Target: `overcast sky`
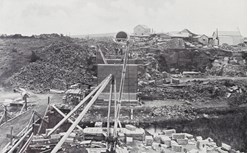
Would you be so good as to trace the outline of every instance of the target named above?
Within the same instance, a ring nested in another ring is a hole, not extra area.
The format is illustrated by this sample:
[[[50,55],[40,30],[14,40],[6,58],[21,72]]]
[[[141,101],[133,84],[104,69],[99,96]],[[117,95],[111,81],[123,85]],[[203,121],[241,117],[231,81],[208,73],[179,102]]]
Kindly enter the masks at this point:
[[[247,36],[247,15],[246,11],[247,7],[246,0],[0,0],[0,33],[10,34],[19,33],[24,35],[28,35],[44,33],[58,33],[75,35],[76,34],[107,33],[123,30],[129,32],[133,32],[133,27],[139,24],[144,24],[154,29],[154,31],[159,32],[177,31],[186,28],[195,33],[211,35],[213,31],[217,28],[220,30],[228,30],[233,31],[239,28],[243,36]]]

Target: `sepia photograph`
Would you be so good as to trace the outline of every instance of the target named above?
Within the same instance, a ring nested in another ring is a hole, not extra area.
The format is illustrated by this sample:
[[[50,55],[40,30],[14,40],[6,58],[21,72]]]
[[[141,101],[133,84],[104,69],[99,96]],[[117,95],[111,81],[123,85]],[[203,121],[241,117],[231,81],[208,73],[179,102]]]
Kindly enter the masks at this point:
[[[0,153],[247,153],[247,0],[0,0]]]

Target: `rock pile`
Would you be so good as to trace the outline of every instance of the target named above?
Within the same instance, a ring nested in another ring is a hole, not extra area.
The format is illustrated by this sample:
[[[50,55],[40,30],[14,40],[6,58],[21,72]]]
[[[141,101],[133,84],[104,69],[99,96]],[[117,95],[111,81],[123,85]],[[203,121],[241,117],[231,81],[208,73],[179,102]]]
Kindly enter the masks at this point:
[[[196,118],[196,112],[194,112],[193,108],[189,106],[179,106],[176,105],[172,106],[167,106],[157,107],[153,108],[153,111],[151,111],[150,115],[154,116],[161,117],[168,119],[181,119],[192,120]]]
[[[221,80],[216,80],[214,81],[198,81],[188,82],[183,86],[158,86],[150,84],[145,84],[140,86],[139,89],[141,94],[140,95],[141,99],[161,99],[159,100],[168,99],[186,100],[202,102],[207,102],[207,100],[226,100],[230,97],[230,93],[234,95],[234,93],[239,92],[239,95],[246,95],[247,92],[246,87],[246,82],[239,81]],[[246,103],[244,99],[241,103]],[[235,90],[231,89],[235,87]]]
[[[90,59],[88,51],[88,46],[83,47],[75,44],[69,41],[60,41],[58,42],[54,42],[49,46],[35,52],[35,54],[40,58],[36,61],[31,63],[27,66],[23,68],[11,78],[10,82],[15,86],[21,86],[30,89],[38,91],[43,91],[47,89],[53,88],[60,89],[65,89],[67,85],[76,83],[80,82],[82,83],[86,83],[90,82],[92,77],[89,62],[90,64]]]

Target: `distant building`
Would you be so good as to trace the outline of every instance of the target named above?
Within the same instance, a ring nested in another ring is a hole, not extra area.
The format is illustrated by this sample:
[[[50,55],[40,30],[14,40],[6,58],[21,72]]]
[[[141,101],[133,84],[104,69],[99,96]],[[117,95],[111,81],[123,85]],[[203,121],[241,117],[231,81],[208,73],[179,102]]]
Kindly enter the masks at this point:
[[[145,35],[150,35],[152,32],[151,28],[147,27],[149,26],[143,25],[138,25],[134,27],[134,35],[142,36]]]
[[[185,29],[181,31],[178,33],[185,34],[186,34],[190,37],[193,37],[198,35],[194,33],[187,29]]]
[[[158,33],[156,34],[159,38],[166,39],[171,39],[171,38],[168,34],[162,33]]]
[[[216,30],[213,34],[213,37],[214,45],[221,45],[225,43],[229,45],[236,45],[242,43],[243,43],[243,38],[240,32],[241,31],[220,31]]]
[[[194,36],[193,38],[194,40],[199,42],[200,43],[204,45],[208,45],[209,41],[209,40],[208,36],[207,36],[203,34],[203,35]]]
[[[185,40],[189,39],[193,38],[193,37],[198,35],[196,34],[195,34],[188,30],[189,29],[185,29],[181,31],[175,31],[167,33],[171,38],[178,38],[187,39]]]

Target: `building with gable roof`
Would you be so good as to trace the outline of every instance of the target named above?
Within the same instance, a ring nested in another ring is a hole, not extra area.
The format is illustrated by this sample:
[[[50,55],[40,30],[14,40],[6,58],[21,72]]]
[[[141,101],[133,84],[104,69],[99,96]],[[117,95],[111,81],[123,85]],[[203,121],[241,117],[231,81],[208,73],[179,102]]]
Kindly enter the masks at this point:
[[[233,45],[237,45],[244,42],[244,39],[241,34],[240,31],[218,31],[218,28],[213,34],[214,45],[220,45],[224,44]]]

